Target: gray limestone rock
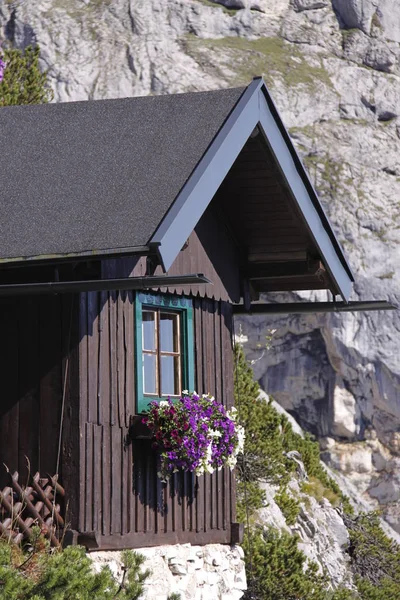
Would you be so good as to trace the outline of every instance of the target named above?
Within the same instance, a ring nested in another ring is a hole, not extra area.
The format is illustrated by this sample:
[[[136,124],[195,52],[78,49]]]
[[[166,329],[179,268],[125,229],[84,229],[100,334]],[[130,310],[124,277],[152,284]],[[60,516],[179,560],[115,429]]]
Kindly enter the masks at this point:
[[[327,7],[329,3],[328,0],[293,0],[293,7],[298,11],[310,10],[323,8]]]
[[[354,28],[360,29],[369,36],[371,33],[375,35],[380,34],[385,38],[398,42],[400,41],[400,4],[395,0],[332,0],[333,6],[343,26],[349,29]]]

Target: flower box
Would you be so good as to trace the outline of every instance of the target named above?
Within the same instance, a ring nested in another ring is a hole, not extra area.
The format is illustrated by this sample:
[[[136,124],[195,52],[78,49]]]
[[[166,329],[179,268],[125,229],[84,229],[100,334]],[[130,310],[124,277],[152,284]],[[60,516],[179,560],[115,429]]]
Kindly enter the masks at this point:
[[[164,481],[170,478],[171,474],[180,470],[190,472],[194,472],[197,476],[227,467],[233,469],[236,463],[238,453],[242,451],[244,442],[244,430],[236,421],[236,409],[227,410],[210,395],[204,395],[200,396],[195,393],[183,392],[182,397],[175,401],[170,399],[151,402],[148,413],[141,418],[142,424],[146,427],[153,440],[152,448],[160,453],[160,470],[157,475]],[[136,439],[148,439],[145,433],[139,434],[140,428],[136,425]]]

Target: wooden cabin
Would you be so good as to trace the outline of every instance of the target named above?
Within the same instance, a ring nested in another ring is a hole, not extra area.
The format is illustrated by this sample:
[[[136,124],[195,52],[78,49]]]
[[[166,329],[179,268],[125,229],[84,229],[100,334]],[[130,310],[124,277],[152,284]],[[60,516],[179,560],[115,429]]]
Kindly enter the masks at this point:
[[[228,543],[237,540],[234,473],[227,470],[198,478],[177,472],[166,486],[157,478],[157,458],[148,439],[143,439],[132,426],[151,400],[180,395],[182,388],[211,394],[231,407],[234,395],[232,336],[234,307],[257,300],[261,292],[326,289],[347,301],[354,280],[340,247],[262,79],[256,79],[246,88],[163,96],[4,108],[0,109],[1,173],[0,297],[1,345],[0,461],[23,483],[30,473],[57,474],[65,492],[63,510],[76,541],[94,540],[92,548],[115,549],[177,543]],[[7,471],[1,470],[0,489],[7,484]]]

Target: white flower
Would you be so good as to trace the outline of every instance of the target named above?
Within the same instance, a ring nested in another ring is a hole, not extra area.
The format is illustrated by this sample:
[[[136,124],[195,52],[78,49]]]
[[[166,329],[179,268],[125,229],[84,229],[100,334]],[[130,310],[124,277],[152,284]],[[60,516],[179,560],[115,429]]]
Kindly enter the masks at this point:
[[[233,407],[229,410],[231,411],[227,411],[227,415],[232,421],[236,421],[237,415],[238,410],[234,407]]]
[[[187,390],[183,390],[182,393],[182,395],[186,395],[185,396],[189,394],[189,391]]]
[[[206,472],[210,473],[211,475],[214,471],[214,469],[211,464],[208,463],[205,468]]]
[[[163,409],[169,406],[169,402],[165,400],[161,400],[159,403],[159,408],[162,409]]]
[[[226,461],[226,466],[230,468],[230,470],[233,470],[235,466],[237,461],[235,456],[233,455],[232,455],[228,457]]]
[[[222,436],[221,432],[220,432],[217,430],[212,430],[210,429],[208,433],[209,437],[214,438],[218,438]]]
[[[211,459],[212,455],[212,443],[210,442],[207,448],[207,450],[205,460],[207,460],[207,462]]]
[[[245,439],[245,431],[243,427],[241,426],[237,426],[238,443],[235,452],[236,455],[241,452],[243,452],[244,445]]]

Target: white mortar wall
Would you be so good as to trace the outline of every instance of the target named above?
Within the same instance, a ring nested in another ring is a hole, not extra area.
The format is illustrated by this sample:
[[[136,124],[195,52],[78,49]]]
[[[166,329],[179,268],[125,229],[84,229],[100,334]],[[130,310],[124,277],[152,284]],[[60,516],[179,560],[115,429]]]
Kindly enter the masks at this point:
[[[238,546],[215,544],[203,546],[193,546],[189,544],[169,545],[138,549],[138,552],[146,557],[144,568],[150,569],[152,573],[146,582],[143,600],[167,600],[168,596],[173,592],[181,594],[181,600],[239,600],[247,590],[243,550]],[[119,580],[122,578],[120,551],[102,551],[90,553],[90,557],[93,561],[95,569],[99,570],[104,565],[108,565]]]

